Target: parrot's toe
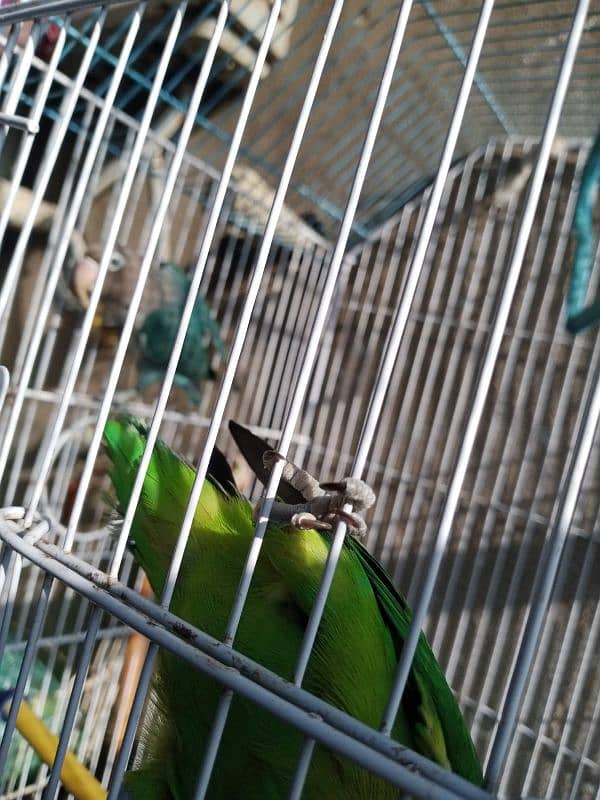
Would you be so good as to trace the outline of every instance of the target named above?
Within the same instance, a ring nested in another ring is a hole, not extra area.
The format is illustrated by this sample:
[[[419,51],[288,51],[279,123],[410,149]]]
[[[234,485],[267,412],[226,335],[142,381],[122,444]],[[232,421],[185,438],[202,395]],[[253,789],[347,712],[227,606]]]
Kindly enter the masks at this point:
[[[293,514],[290,521],[293,527],[302,530],[308,530],[312,529],[321,530],[331,530],[333,526],[329,523],[319,519],[313,514],[309,512],[298,512],[300,513]]]
[[[285,457],[279,453],[273,450],[265,451],[262,457],[264,466],[267,469],[271,469],[274,465],[276,461],[281,460],[286,461]]]
[[[320,484],[320,488],[329,493],[335,493],[342,496],[342,504],[351,503],[355,511],[365,510],[371,507],[374,503],[376,498],[375,494],[369,485],[365,482],[359,479],[352,477],[347,477],[338,482],[328,482]]]
[[[336,520],[345,522],[346,524],[351,530],[351,534],[360,538],[366,534],[367,530],[367,526],[363,518],[357,513],[340,510],[334,515]]]

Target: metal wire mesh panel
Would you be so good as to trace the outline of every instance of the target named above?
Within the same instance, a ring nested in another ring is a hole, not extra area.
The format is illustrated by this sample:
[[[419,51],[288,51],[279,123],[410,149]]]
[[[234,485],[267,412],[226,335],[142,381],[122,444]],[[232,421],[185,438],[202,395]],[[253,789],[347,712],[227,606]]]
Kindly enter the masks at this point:
[[[595,332],[575,340],[566,333],[561,314],[568,276],[563,263],[572,256],[569,234],[581,170],[588,148],[566,147],[550,162],[513,308],[496,364],[493,381],[460,498],[460,503],[430,608],[428,632],[454,686],[473,715],[473,727],[483,750],[489,745],[516,651],[506,641],[517,643],[531,599],[530,590],[566,467],[580,403],[593,376]],[[429,558],[440,508],[446,495],[453,461],[469,411],[460,400],[473,389],[495,311],[494,298],[504,275],[524,194],[509,186],[529,164],[530,143],[502,142],[475,153],[449,177],[390,389],[390,396],[380,422],[385,432],[372,451],[366,474],[379,496],[369,531],[369,544],[412,600],[416,600]],[[326,446],[301,451],[315,475],[348,469],[358,442],[394,308],[419,229],[423,205],[415,201],[356,252],[342,287],[331,350],[338,359],[325,355],[315,382],[315,414],[306,430],[307,439],[326,442]],[[537,673],[554,672],[562,643],[573,625],[582,648],[592,635],[593,616],[598,604],[598,583],[579,575],[581,564],[594,571],[597,466],[588,464],[568,553],[564,557]],[[592,723],[597,675],[575,647],[559,663],[551,699],[545,686],[532,682],[512,767],[505,777],[507,794],[517,794],[527,772],[526,791],[531,791],[530,777],[538,770],[536,793],[554,764],[559,741],[553,743],[547,732],[565,725],[572,691],[564,675],[580,671],[573,702],[590,701],[584,718]],[[568,794],[572,787],[563,764],[563,786],[558,793],[552,777],[550,796]],[[584,754],[569,753],[574,774]],[[490,665],[480,669],[486,652]]]
[[[600,786],[598,637],[599,393],[600,346],[596,326],[574,336],[565,329],[564,305],[575,248],[571,231],[597,120],[598,16],[587,2],[493,3],[306,3],[253,1],[216,4],[28,3],[0,8],[0,348],[0,539],[0,696],[4,727],[0,747],[1,797],[87,796],[68,776],[84,774],[94,798],[127,796],[123,777],[151,751],[147,731],[164,723],[153,677],[159,652],[177,654],[184,674],[214,678],[215,713],[184,791],[167,790],[172,797],[224,797],[219,772],[241,702],[250,703],[296,744],[282,791],[289,796],[538,797],[597,798]],[[225,430],[228,418],[246,424],[323,482],[345,475],[364,478],[376,492],[365,543],[412,605],[379,728],[342,711],[305,682],[354,517],[335,511],[321,573],[302,618],[298,650],[284,681],[238,642],[240,625],[272,528],[267,528],[284,465],[276,461],[262,491]],[[236,483],[255,501],[254,533],[235,585],[221,642],[172,609],[189,568],[186,548],[216,443],[228,458]],[[469,783],[411,741],[396,744],[394,721],[407,702],[422,627],[459,702],[487,776],[484,788]],[[135,550],[135,507],[145,502],[144,477],[158,436],[195,466],[163,585],[153,598]],[[107,421],[125,412],[147,421],[148,442],[123,520],[116,522],[110,460],[101,442]],[[371,775],[340,791],[315,779],[327,751]],[[22,697],[56,738],[47,757],[22,736]],[[587,298],[598,297],[600,275],[595,244]],[[274,791],[267,776],[260,796]]]

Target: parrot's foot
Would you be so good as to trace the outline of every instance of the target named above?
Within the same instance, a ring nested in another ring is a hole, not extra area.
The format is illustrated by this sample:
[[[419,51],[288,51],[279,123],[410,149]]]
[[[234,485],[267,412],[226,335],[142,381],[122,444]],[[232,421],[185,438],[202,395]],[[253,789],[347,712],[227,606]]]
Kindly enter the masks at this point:
[[[332,530],[332,525],[326,521],[320,520],[313,514],[307,511],[300,511],[291,516],[290,522],[293,527],[299,530],[308,530],[312,529],[323,530]],[[296,508],[299,506],[289,506],[289,508]],[[277,504],[282,506],[288,504]]]
[[[279,453],[275,451],[266,451],[263,455],[263,463],[266,469],[272,469],[276,461],[283,461],[284,465],[282,475],[282,479],[291,484],[295,489],[301,493],[305,500],[310,501],[323,494],[318,481],[312,475],[301,468],[295,465]]]
[[[337,482],[328,482],[320,484],[320,488],[328,493],[336,493],[341,494],[344,499],[343,502],[352,504],[354,511],[368,510],[375,502],[376,497],[374,492],[368,484],[360,479],[349,477]]]
[[[371,488],[362,480],[350,477],[337,482],[320,483],[309,473],[290,462],[280,454],[274,451],[266,451],[263,456],[263,463],[267,469],[271,469],[277,460],[285,461],[281,478],[291,484],[305,499],[305,503],[293,504],[274,502],[270,518],[276,522],[287,523],[300,530],[314,529],[321,530],[331,530],[337,522],[344,522],[355,536],[361,537],[366,533],[367,525],[359,512],[368,509],[375,501],[375,495]],[[353,505],[353,511],[344,510],[344,505]]]

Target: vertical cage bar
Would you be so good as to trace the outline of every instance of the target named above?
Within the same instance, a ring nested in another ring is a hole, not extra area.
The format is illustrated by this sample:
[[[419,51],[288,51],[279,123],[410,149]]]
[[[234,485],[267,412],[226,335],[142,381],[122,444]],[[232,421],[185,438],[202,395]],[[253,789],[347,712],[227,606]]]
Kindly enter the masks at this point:
[[[203,456],[199,465],[182,529],[183,534],[187,523],[189,529],[208,467],[208,463],[225,409],[226,400],[230,390],[245,339],[252,312],[287,190],[298,154],[343,5],[343,0],[337,0],[331,10],[328,24],[306,92],[305,97],[292,138],[278,187],[275,194],[242,314],[234,340],[226,372],[208,433]],[[266,527],[267,518],[258,523],[236,595],[225,635],[225,643],[231,645],[235,636]],[[206,794],[219,745],[233,695],[227,690],[221,697],[209,739],[195,794],[196,800],[201,800]],[[273,497],[278,478],[271,488]]]
[[[275,25],[281,2],[277,0],[270,13],[268,26],[255,63],[223,171],[220,179],[204,234],[201,250],[192,275],[190,286],[169,362],[147,435],[146,443],[123,522],[118,544],[111,568],[111,573],[116,574],[123,555],[145,478],[164,413],[201,280],[207,261],[212,238],[216,228],[242,138]],[[186,517],[174,552],[161,603],[168,608],[174,587],[174,583],[185,547],[204,475],[194,483],[198,485],[196,502],[188,504]],[[224,403],[228,389],[223,390]]]
[[[23,90],[28,73],[30,69],[34,54],[40,36],[41,22],[36,19],[28,37],[22,50],[18,65],[15,71],[11,77],[11,84],[6,97],[3,109],[4,114],[9,115],[14,115]],[[2,150],[6,137],[8,126],[5,124],[0,126],[0,151]]]
[[[468,693],[472,681],[477,675],[477,660],[490,655],[485,649],[481,638],[484,630],[493,630],[497,632],[502,623],[493,609],[497,606],[497,592],[502,582],[500,574],[496,575],[497,561],[491,575],[484,573],[484,557],[481,549],[489,540],[493,533],[497,533],[495,515],[502,496],[502,484],[495,484],[491,499],[490,508],[482,528],[480,550],[475,559],[467,588],[465,603],[467,609],[471,610],[478,592],[484,584],[486,600],[484,604],[489,610],[485,611],[479,622],[478,635],[482,645],[471,652],[462,669],[464,691]],[[553,370],[547,370],[541,382],[538,395],[538,400],[531,424],[530,434],[524,447],[525,453],[533,444],[538,426],[551,393],[557,400],[556,422],[562,418],[561,409],[565,403],[570,375],[574,374],[575,369],[566,372],[559,395],[553,380]],[[471,612],[466,620],[464,614],[457,629],[448,668],[448,675],[454,674],[461,659],[464,655],[463,649]],[[501,550],[509,544],[511,508],[507,506],[507,514],[498,546]],[[548,311],[553,298],[545,294],[538,319],[544,320],[544,310]],[[521,481],[525,482],[525,469],[520,469],[515,485],[514,496],[519,488]],[[528,356],[532,360],[531,371],[540,352],[531,349]],[[449,584],[460,583],[457,569],[456,576],[452,575]],[[498,648],[502,648],[502,639],[495,634]],[[526,402],[527,394],[524,390],[522,402]],[[511,437],[511,428],[509,428],[507,439]],[[560,251],[556,253],[560,264]],[[521,399],[517,394],[516,404]],[[443,617],[440,623],[443,629]],[[490,657],[493,663],[493,651]]]
[[[161,422],[204,269],[208,259],[209,250],[225,198],[226,192],[261,74],[280,9],[280,0],[273,3],[242,107],[205,231],[201,250],[194,270],[188,295],[166,373],[148,433],[145,447],[124,519],[117,550],[110,571],[118,570],[119,561],[122,557]],[[208,456],[201,461],[192,490],[161,598],[161,605],[166,608],[170,603],[202,486],[208,466]],[[210,456],[222,417],[223,411],[215,410],[204,451],[204,455]],[[234,372],[237,365],[237,358],[233,348],[221,389],[220,400],[225,404],[231,385],[226,383],[227,375]],[[141,702],[137,702],[138,695],[142,698],[147,692],[148,680],[138,685],[134,706],[141,709]],[[238,330],[241,350],[248,321],[244,325],[242,321]],[[151,644],[145,660],[150,661],[156,657],[156,644]],[[131,714],[128,727],[133,727],[138,721]],[[125,760],[130,756],[122,746],[120,756]],[[114,793],[118,791],[119,774],[117,774],[113,788]],[[251,309],[253,301],[248,298],[246,304]]]
[[[67,97],[58,126],[54,130],[47,148],[46,157],[36,180],[33,199],[27,218],[21,229],[17,243],[5,276],[5,281],[0,294],[0,321],[5,320],[8,304],[12,295],[12,288],[16,282],[35,219],[55,165],[55,161],[61,146],[95,51],[106,15],[102,14],[96,23],[71,91]],[[4,472],[21,410],[27,385],[33,370],[38,348],[43,334],[43,324],[49,311],[52,300],[52,294],[58,280],[60,267],[59,259],[55,259],[54,268],[49,276],[45,291],[44,301],[34,322],[31,341],[24,363],[20,381],[6,425],[0,452],[0,478]],[[101,130],[97,130],[97,139],[101,134]],[[64,252],[69,244],[65,243]]]
[[[1,414],[6,398],[10,382],[10,374],[6,366],[0,364],[0,414]]]
[[[44,795],[45,800],[52,800],[56,795],[63,765],[85,682],[98,634],[102,612],[102,608],[94,606],[88,623],[86,637],[80,656],[74,684],[70,696],[65,715],[63,720],[57,749]]]
[[[537,739],[522,789],[524,795],[529,794],[534,771],[540,762],[542,737],[546,735],[547,720],[554,704],[557,700],[561,689],[568,680],[569,658],[577,647],[578,626],[586,594],[593,582],[591,575],[595,566],[591,549],[588,548],[587,559],[578,582],[577,593],[566,627],[566,634],[552,679]],[[562,730],[558,744],[558,750],[550,776],[547,792],[550,796],[556,793],[556,782],[560,775],[560,767],[563,760],[561,749],[566,748],[568,739],[574,726],[580,724],[581,717],[571,714],[572,710],[576,710],[586,690],[586,675],[595,668],[598,650],[598,639],[600,635],[600,604],[598,604],[589,628],[590,635],[587,639],[576,673],[573,692],[569,701],[569,711]],[[566,560],[564,556],[560,571],[566,576]],[[593,714],[588,731],[594,731]],[[546,626],[553,623],[547,615],[545,622]],[[584,759],[584,747],[581,752],[580,766]],[[540,658],[540,647],[535,655]],[[531,687],[531,671],[528,683]],[[576,776],[573,780],[573,786],[576,786]]]
[[[37,508],[52,461],[55,447],[66,415],[92,326],[94,317],[131,188],[142,153],[144,143],[160,93],[163,81],[177,38],[186,8],[186,2],[180,2],[178,6],[164,44],[153,84],[143,114],[116,205],[112,212],[108,238],[98,268],[98,274],[81,327],[78,342],[69,367],[69,372],[42,461],[38,470],[37,480],[31,496],[28,514],[30,518]],[[91,148],[77,189],[84,190],[97,153],[97,148]],[[139,26],[132,25],[124,53],[129,56]],[[75,203],[65,226],[69,235],[73,227],[78,207]],[[116,92],[122,76],[121,70],[117,66],[113,83],[114,93],[111,104],[116,97]],[[103,111],[108,121],[108,113],[111,109],[108,99]],[[123,70],[128,62],[121,55],[120,63]],[[99,123],[99,130],[103,130],[103,126]],[[135,14],[140,19],[140,12]],[[70,541],[64,544],[69,547]]]
[[[135,693],[124,735],[119,751],[112,770],[107,800],[117,800],[120,796],[123,777],[133,746],[138,722],[142,714],[146,700],[147,688],[151,679],[157,654],[158,648],[151,644],[141,670],[137,689]]]
[[[121,368],[124,361],[144,288],[152,263],[158,242],[160,227],[166,216],[171,196],[198,109],[200,105],[208,80],[220,37],[224,28],[228,12],[228,3],[222,3],[215,29],[207,50],[205,61],[199,75],[182,128],[177,147],[170,164],[164,189],[148,241],[147,246],[116,351],[113,358],[95,428],[88,450],[84,467],[68,524],[66,546],[70,546],[78,524],[103,433],[104,426],[108,417],[118,381]],[[118,548],[113,557],[113,563],[120,565],[126,540],[121,537]]]
[[[301,754],[299,759],[291,788],[288,796],[288,800],[301,800],[303,790],[310,766],[316,740],[308,738],[305,739]]]
[[[46,575],[41,586],[39,599],[31,626],[16,685],[12,696],[10,710],[6,718],[3,735],[0,744],[0,775],[3,775],[10,744],[14,733],[18,711],[23,698],[27,681],[34,661],[37,645],[44,621],[50,595],[53,579],[50,575]]]
[[[458,135],[493,5],[493,0],[489,0],[482,8],[469,59],[468,67],[458,96],[455,110],[448,134],[441,161],[431,195],[417,246],[409,271],[401,304],[398,310],[384,358],[361,438],[352,473],[357,476],[362,473],[371,444],[398,351],[425,256]],[[308,661],[342,547],[345,534],[345,526],[339,525],[335,533],[319,588],[306,630],[296,675],[303,675]],[[406,644],[402,651],[405,656]]]
[[[286,419],[278,449],[284,456],[287,452],[307,390],[317,354],[319,342],[326,323],[356,209],[371,157],[403,40],[413,0],[405,0],[399,12],[374,107],[371,116],[336,245],[330,263],[322,300],[308,344],[304,362],[298,378],[293,400]],[[284,463],[279,460],[274,467],[264,492],[255,535],[239,588],[230,621],[228,634],[232,640],[239,622],[259,553]],[[303,677],[322,614],[337,560],[342,547],[346,529],[345,524],[338,524],[328,557],[318,594],[313,605],[296,667],[295,682],[300,683]],[[294,782],[294,791],[300,790],[308,771],[307,761],[310,757],[310,740],[306,744]]]
[[[500,712],[500,722],[492,744],[486,772],[486,782],[489,788],[495,789],[500,781],[517,720],[517,716],[549,602],[581,487],[585,470],[592,448],[596,429],[600,420],[600,357],[597,357],[591,388],[583,408],[575,446],[572,452],[565,486],[557,499],[554,525],[535,578],[531,608],[511,678],[505,702]]]

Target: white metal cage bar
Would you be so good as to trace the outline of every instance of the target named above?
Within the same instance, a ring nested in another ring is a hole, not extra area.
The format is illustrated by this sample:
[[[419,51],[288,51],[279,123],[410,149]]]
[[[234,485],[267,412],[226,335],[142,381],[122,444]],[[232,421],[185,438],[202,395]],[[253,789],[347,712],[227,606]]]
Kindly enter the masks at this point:
[[[492,797],[390,739],[421,629],[425,628],[458,695],[480,753],[489,750],[488,791],[578,795],[600,772],[596,751],[598,704],[590,701],[598,610],[593,582],[597,543],[598,346],[589,335],[572,342],[562,331],[560,301],[571,223],[588,142],[557,140],[561,114],[585,113],[578,83],[594,29],[585,0],[565,13],[559,0],[549,30],[557,42],[544,42],[542,11],[515,22],[514,41],[502,45],[511,3],[436,9],[433,4],[402,3],[392,33],[391,8],[355,15],[352,3],[334,0],[326,14],[311,2],[298,11],[291,56],[277,63],[272,54],[283,4],[269,3],[260,27],[246,38],[255,51],[251,68],[225,67],[224,39],[237,12],[232,1],[198,10],[181,1],[156,26],[161,45],[150,65],[142,60],[153,2],[131,7],[62,0],[1,9],[0,22],[14,26],[2,37],[0,123],[16,117],[48,136],[0,289],[0,339],[8,347],[41,216],[47,239],[15,358],[0,387],[0,473],[3,478],[0,653],[23,652],[0,748],[0,776],[12,752],[18,706],[29,690],[40,651],[50,652],[35,708],[42,715],[60,662],[60,690],[50,726],[60,734],[55,762],[29,785],[34,755],[20,743],[25,766],[5,787],[12,794],[56,797],[69,745],[101,776],[111,800],[119,797],[151,686],[156,655],[162,646],[220,683],[222,690],[194,796],[206,797],[232,701],[237,693],[297,728],[305,738],[287,796],[301,798],[316,747],[332,748],[416,797]],[[338,523],[290,684],[236,651],[236,636],[283,468],[276,464],[259,504],[256,528],[222,643],[169,613],[211,454],[227,414],[252,423],[284,453],[324,476],[342,470],[372,481],[380,492],[369,522],[371,549],[382,557],[416,608],[381,729],[377,732],[306,692],[302,686],[347,530]],[[127,545],[158,432],[198,466],[161,598],[145,600]],[[159,260],[190,261],[190,282],[169,361],[154,401],[134,396],[131,365],[142,308]],[[124,408],[151,418],[148,438],[120,533],[112,538],[93,492],[107,488],[100,445],[107,418]],[[205,293],[218,317],[228,352],[220,377],[188,414],[175,406],[172,390],[196,300]],[[94,332],[115,251],[135,241],[139,257],[116,344],[108,360]],[[151,640],[122,736],[109,720],[118,693],[103,695],[97,666],[108,660],[114,685],[132,630]],[[563,58],[544,65],[531,111],[509,101],[497,59],[533,42]],[[86,306],[63,345],[69,311],[61,289],[71,248],[88,246],[80,232],[99,237],[98,275]],[[7,238],[40,136],[4,129],[0,148],[19,141],[0,218],[0,243]],[[205,13],[213,24],[185,84],[172,77],[185,38]],[[313,156],[322,169],[306,180],[307,149],[328,136],[354,90],[353,123]],[[371,43],[372,61],[340,69],[340,48]],[[48,15],[58,15],[58,37],[46,61],[38,50]],[[523,120],[542,118],[547,119],[535,136],[503,138]],[[500,420],[502,402],[527,410],[527,420]],[[69,147],[72,155],[58,192],[56,163]],[[589,556],[570,595],[567,577],[583,556]],[[419,49],[442,42],[445,48],[428,63]],[[556,670],[543,693],[544,658],[551,658]],[[428,86],[437,70],[447,70],[443,87]],[[19,24],[34,21],[28,40],[19,40]],[[544,454],[535,446],[551,418]],[[271,75],[282,76],[271,96],[264,94]],[[56,617],[49,610],[62,591],[65,599]],[[540,535],[552,528],[539,563]],[[391,171],[396,170],[398,193],[390,195]],[[565,680],[578,654],[573,687]],[[565,650],[558,655],[553,621]],[[492,567],[486,547],[499,547]],[[226,88],[237,93],[220,106]],[[133,112],[121,98],[137,98]],[[555,710],[564,691],[565,713]],[[99,62],[107,69],[97,84]]]
[[[546,612],[581,486],[586,465],[590,455],[596,429],[600,420],[600,369],[597,363],[592,375],[590,391],[582,410],[582,420],[579,424],[566,486],[557,500],[556,522],[548,542],[546,555],[542,558],[533,592],[532,610],[529,616],[515,665],[500,723],[488,762],[488,781],[493,788],[498,784],[506,758],[518,711],[539,638],[544,617]]]
[[[202,669],[218,672],[221,682],[263,704],[275,713],[281,708],[296,708],[294,725],[301,714],[306,715],[301,730],[330,746],[341,747],[343,752],[352,757],[353,741],[359,748],[353,752],[362,753],[361,763],[368,763],[367,751],[374,748],[381,754],[378,763],[385,766],[384,775],[401,787],[421,794],[431,788],[429,782],[414,771],[433,777],[447,792],[447,797],[463,797],[481,800],[491,797],[487,793],[380,734],[303,690],[282,679],[200,631],[189,627],[189,639],[185,642],[176,633],[181,624],[181,620],[134,592],[53,545],[41,543],[38,547],[32,546],[5,518],[1,530],[2,539],[46,571],[64,581],[85,596],[102,603],[103,607],[133,627],[146,633],[156,629],[158,645],[167,647]],[[334,730],[343,731],[346,738],[337,744]],[[229,668],[225,673],[218,663]]]
[[[386,727],[388,731],[397,712],[421,629],[428,607],[458,501],[459,493],[472,449],[490,382],[502,335],[507,319],[532,222],[557,125],[588,7],[587,1],[579,4],[557,82],[555,95],[551,104],[527,198],[526,208],[519,229],[519,236],[511,259],[511,269],[507,278],[481,372],[478,379],[476,394],[472,402],[468,425],[464,432],[463,443],[455,464],[452,479],[439,524],[435,548],[429,567],[426,582],[421,591],[398,671],[394,692],[386,718]]]

